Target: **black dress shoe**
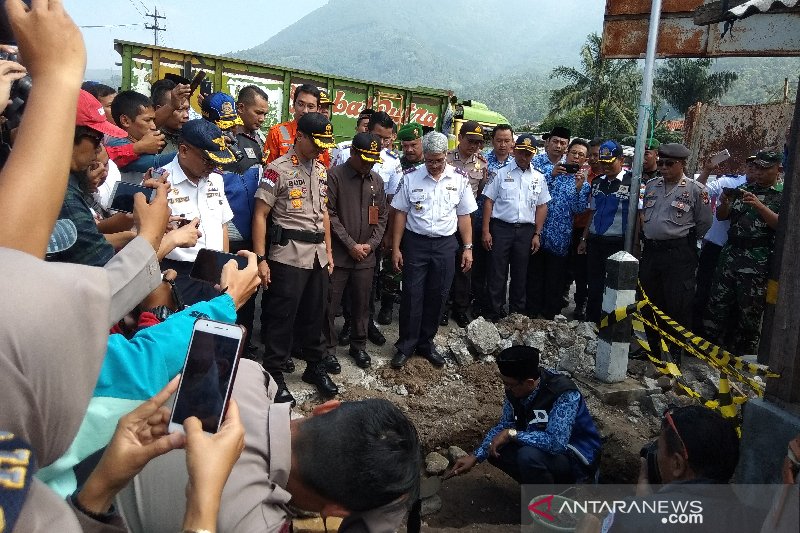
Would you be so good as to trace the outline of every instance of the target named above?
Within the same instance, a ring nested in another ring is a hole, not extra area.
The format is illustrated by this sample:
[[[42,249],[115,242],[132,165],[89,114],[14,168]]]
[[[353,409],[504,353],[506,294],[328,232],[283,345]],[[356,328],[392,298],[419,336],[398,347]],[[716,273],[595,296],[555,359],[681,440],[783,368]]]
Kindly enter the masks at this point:
[[[273,376],[274,381],[275,380],[278,387],[276,394],[273,400],[274,403],[290,403],[293,408],[296,404],[296,400],[289,391],[281,374],[277,374]]]
[[[371,358],[369,354],[364,350],[355,350],[351,348],[349,351],[349,355],[353,358],[357,366],[363,369],[369,368],[371,365]]]
[[[325,365],[321,363],[315,364],[309,363],[301,378],[305,382],[314,385],[317,389],[320,395],[325,398],[329,398],[337,395],[339,391],[336,385],[329,376],[325,368]]]
[[[409,358],[409,355],[404,354],[398,350],[393,357],[390,364],[392,368],[396,369],[400,369],[404,367]]]
[[[322,363],[329,374],[337,374],[341,373],[341,366],[337,359],[335,355],[327,355],[322,359]]]
[[[440,367],[444,366],[446,362],[443,356],[433,347],[429,352],[425,353],[420,353],[421,356],[426,359],[432,364],[436,367]]]
[[[382,305],[376,318],[376,323],[383,325],[387,325],[391,324],[392,318],[392,308],[391,304],[386,306]]]
[[[577,305],[573,314],[573,319],[580,321],[586,321],[586,308],[585,303],[581,305]]]
[[[377,327],[374,322],[370,320],[368,325],[368,329],[367,336],[370,342],[378,346],[383,346],[386,342],[386,338],[382,333]]]
[[[292,357],[290,356],[284,364],[284,368],[283,369],[284,373],[293,373],[296,369],[294,361]]]
[[[351,334],[351,326],[349,321],[345,321],[338,335],[338,342],[339,346],[347,346],[350,344]]]
[[[460,328],[465,328],[471,322],[470,318],[466,312],[453,312],[453,318]]]
[[[447,326],[449,322],[449,310],[445,310],[447,311],[444,311],[440,319],[439,325],[442,326]]]

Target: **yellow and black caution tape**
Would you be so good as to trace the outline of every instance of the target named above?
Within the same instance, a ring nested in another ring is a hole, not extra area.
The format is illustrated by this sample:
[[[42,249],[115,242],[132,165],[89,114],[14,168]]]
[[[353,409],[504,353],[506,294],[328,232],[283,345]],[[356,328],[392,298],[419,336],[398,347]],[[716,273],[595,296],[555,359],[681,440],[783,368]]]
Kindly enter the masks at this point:
[[[660,373],[671,376],[681,390],[707,407],[717,410],[726,418],[736,418],[739,427],[739,411],[736,407],[748,401],[746,396],[732,394],[729,379],[733,379],[748,386],[760,397],[764,392],[762,384],[743,373],[747,373],[767,378],[780,377],[777,373],[762,365],[751,363],[696,335],[673,320],[651,302],[642,290],[642,299],[630,305],[616,309],[604,316],[600,323],[600,330],[630,317],[635,339],[646,353],[649,359]],[[706,398],[687,383],[679,368],[672,360],[668,349],[667,340],[720,371],[717,399]],[[658,336],[659,349],[653,349],[647,335],[648,328]],[[652,310],[652,321],[645,317],[642,312],[646,309]]]

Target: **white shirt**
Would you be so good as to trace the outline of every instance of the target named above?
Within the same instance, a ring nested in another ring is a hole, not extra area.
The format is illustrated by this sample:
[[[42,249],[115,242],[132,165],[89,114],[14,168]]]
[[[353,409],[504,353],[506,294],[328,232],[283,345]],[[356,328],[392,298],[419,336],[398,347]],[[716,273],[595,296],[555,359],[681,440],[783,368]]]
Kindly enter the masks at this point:
[[[105,209],[109,209],[112,201],[112,197],[115,186],[121,179],[121,174],[117,166],[113,160],[109,159],[108,164],[108,174],[104,183],[98,187],[97,191],[94,195],[96,201]]]
[[[438,182],[428,173],[426,166],[422,165],[404,176],[391,203],[394,208],[407,213],[406,229],[418,234],[431,237],[440,237],[454,235],[457,230],[457,217],[469,214],[477,210],[477,205],[468,178],[448,164]]]
[[[493,201],[492,217],[511,224],[524,223],[535,223],[535,217],[536,207],[547,203],[551,198],[544,175],[531,166],[523,171],[515,161],[497,170],[495,175],[483,190],[483,194]]]
[[[349,156],[352,141],[342,141],[336,145],[332,152],[331,157],[331,167],[336,166],[345,162]],[[343,152],[347,152],[344,154],[344,158],[341,157]]]
[[[196,258],[199,249],[204,248],[223,251],[223,227],[234,217],[225,195],[222,175],[212,172],[207,178],[201,179],[196,186],[186,175],[175,156],[174,160],[162,168],[170,172],[167,180],[170,185],[168,200],[172,215],[189,219],[200,218],[199,229],[202,235],[195,246],[190,248],[176,248],[166,257],[173,260],[193,262]]]
[[[722,190],[724,187],[729,188],[736,188],[746,183],[746,176],[722,176],[714,180],[706,182],[707,191],[711,199],[714,214],[711,227],[706,234],[703,239],[723,247],[728,240],[728,231],[730,227],[730,220],[719,221],[716,217],[716,210],[721,202]]]

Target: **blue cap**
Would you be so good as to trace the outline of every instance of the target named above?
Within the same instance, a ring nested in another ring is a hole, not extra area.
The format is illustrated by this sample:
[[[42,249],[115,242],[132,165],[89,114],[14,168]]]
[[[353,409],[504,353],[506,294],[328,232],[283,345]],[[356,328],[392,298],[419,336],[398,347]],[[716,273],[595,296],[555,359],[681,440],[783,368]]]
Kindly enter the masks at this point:
[[[236,110],[236,104],[233,98],[228,94],[221,92],[217,92],[211,94],[204,98],[201,108],[201,114],[205,119],[215,123],[220,129],[228,129],[236,125],[242,125],[243,123]]]
[[[599,152],[599,161],[605,163],[613,162],[617,157],[621,157],[623,154],[623,149],[615,140],[608,140],[601,144]]]
[[[224,164],[235,162],[236,158],[228,148],[227,141],[219,127],[207,120],[203,119],[196,119],[188,121],[184,124],[181,130],[181,142],[188,144],[203,150],[210,159],[219,164]]]

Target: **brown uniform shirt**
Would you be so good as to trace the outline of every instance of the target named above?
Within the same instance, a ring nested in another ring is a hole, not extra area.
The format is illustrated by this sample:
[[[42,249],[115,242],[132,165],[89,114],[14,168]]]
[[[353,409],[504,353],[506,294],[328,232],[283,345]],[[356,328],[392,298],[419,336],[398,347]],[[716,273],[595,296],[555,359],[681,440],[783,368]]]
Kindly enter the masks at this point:
[[[697,239],[702,238],[711,226],[712,218],[709,196],[705,186],[698,182],[684,176],[668,192],[666,183],[663,177],[658,177],[651,180],[646,184],[643,208],[643,231],[646,238],[654,240],[667,240],[687,237],[693,229]]]
[[[286,229],[324,233],[324,215],[326,211],[327,189],[327,171],[319,161],[313,161],[310,173],[300,161],[292,147],[284,156],[278,158],[267,166],[255,197],[265,202],[271,207],[272,223]],[[325,243],[316,244],[300,241],[290,240],[284,247],[272,241],[267,258],[292,266],[308,269],[314,268],[316,258],[322,267],[328,266],[327,255]]]
[[[328,173],[328,208],[332,237],[333,256],[336,267],[353,268],[357,269],[375,267],[375,252],[380,244],[386,229],[388,213],[383,179],[373,170],[366,176],[360,175],[349,163],[345,163],[334,167]],[[371,253],[363,260],[358,262],[350,256],[349,251],[356,244],[369,244]],[[378,211],[377,224],[369,224],[369,210],[373,205]]]
[[[483,155],[479,152],[467,159],[463,159],[457,148],[447,151],[447,162],[467,176],[474,196],[477,197],[486,183],[487,177],[487,162]]]

